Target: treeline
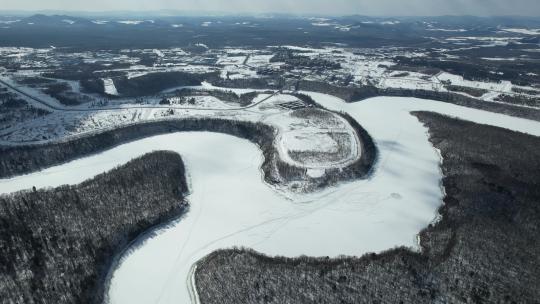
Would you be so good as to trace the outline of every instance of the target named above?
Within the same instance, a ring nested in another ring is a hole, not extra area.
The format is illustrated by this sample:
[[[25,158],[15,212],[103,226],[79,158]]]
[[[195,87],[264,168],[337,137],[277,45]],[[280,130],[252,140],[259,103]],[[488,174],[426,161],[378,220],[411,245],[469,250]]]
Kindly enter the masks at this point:
[[[22,108],[28,106],[27,102],[18,97],[17,95],[9,92],[4,88],[0,88],[0,106],[3,108],[9,109],[13,109]]]
[[[212,73],[198,74],[182,72],[156,72],[133,78],[129,78],[123,74],[121,75],[107,75],[107,78],[111,78],[120,96],[125,97],[139,97],[155,95],[165,90],[176,87],[187,86],[199,86],[205,79],[216,79],[216,73]],[[105,88],[101,78],[92,75],[80,79],[81,86],[87,93],[95,93],[105,95]],[[113,98],[117,96],[107,96]]]
[[[218,77],[208,79],[212,84],[219,87],[230,88],[242,88],[270,90],[279,90],[284,87],[286,82],[284,78],[278,77],[253,78],[243,79],[225,79]]]
[[[362,257],[322,258],[301,257],[297,258],[269,257],[244,249],[221,250],[213,253],[198,262],[195,278],[198,294],[202,303],[210,304],[247,303],[470,303],[536,303],[540,296],[540,242],[537,234],[540,229],[540,156],[540,138],[499,128],[471,123],[432,113],[415,113],[429,129],[430,140],[442,153],[443,184],[446,196],[440,210],[441,220],[429,226],[420,233],[421,252],[417,253],[404,248],[393,249],[379,254],[367,254]]]
[[[343,257],[334,259],[324,257],[318,258],[304,256],[296,258],[276,257],[269,257],[248,249],[231,249],[215,251],[198,262],[195,277],[197,290],[201,303],[209,304],[256,303],[319,303],[324,304],[347,303],[429,303],[430,295],[420,296],[415,280],[416,273],[408,271],[422,265],[422,259],[420,255],[401,249],[377,255],[367,256],[361,259]]]
[[[68,106],[74,106],[91,101],[91,99],[85,95],[75,93],[71,91],[71,88],[68,83],[62,82],[57,83],[49,84],[44,87],[44,93],[48,94],[57,100],[62,104]]]
[[[96,70],[103,69],[103,66],[98,64],[78,64],[76,70],[72,66],[68,67],[64,67],[56,69],[50,72],[43,73],[43,77],[51,78],[69,80],[76,81],[85,79],[89,79],[95,76],[94,73]]]
[[[298,90],[312,91],[332,95],[342,99],[348,102],[354,102],[364,100],[369,98],[381,96],[410,97],[434,100],[450,103],[467,107],[479,109],[508,115],[523,118],[540,121],[540,110],[518,107],[511,104],[507,104],[488,102],[458,94],[450,92],[439,92],[419,89],[415,90],[398,88],[378,88],[374,86],[346,87],[335,86],[324,82],[312,81],[299,81]]]
[[[129,78],[125,76],[114,78],[113,79],[116,89],[121,96],[130,97],[139,97],[157,94],[167,89],[182,86],[196,86],[201,85],[201,82],[208,76],[204,74],[194,74],[182,72],[160,72],[158,73],[153,73],[133,78]]]
[[[172,93],[172,95],[168,95],[161,100],[159,104],[171,104],[169,98],[173,97],[177,97],[181,98],[181,103],[190,103],[191,97],[196,96],[211,96],[223,101],[231,103],[236,103],[243,107],[250,105],[255,97],[256,97],[261,93],[257,92],[250,92],[242,94],[237,94],[230,90],[203,90],[195,89],[183,88]],[[265,92],[270,94],[273,92]]]
[[[89,136],[75,139],[70,141],[35,145],[6,147],[0,147],[0,177],[8,177],[36,171],[59,164],[94,153],[102,151],[123,143],[155,135],[167,133],[189,131],[205,131],[222,133],[232,135],[252,141],[260,147],[265,157],[262,168],[265,173],[265,180],[272,184],[281,183],[288,179],[286,175],[281,177],[277,169],[279,165],[283,165],[273,144],[275,129],[265,124],[221,119],[186,119],[168,121],[144,123],[120,128]]]
[[[86,78],[81,80],[80,81],[81,88],[84,92],[89,93],[93,93],[103,95],[105,94],[105,88],[102,79],[98,78]]]
[[[105,76],[101,71],[104,70],[125,69],[130,68],[131,64],[122,62],[114,62],[110,64],[104,65],[104,63],[86,63],[82,61],[79,61],[75,63],[71,62],[67,63],[63,66],[52,71],[43,73],[43,77],[58,79],[77,81],[94,78],[101,75],[101,76],[114,77],[124,75],[124,72],[118,71],[107,71]]]
[[[66,141],[42,144],[34,144],[22,146],[0,146],[0,177],[4,178],[36,171],[94,153],[100,152],[121,144],[150,136],[181,131],[207,131],[224,133],[248,139],[268,150],[265,146],[273,141],[273,128],[259,123],[244,122],[221,119],[184,119],[167,121],[150,122],[127,126],[103,132]]]
[[[319,106],[311,96],[305,94],[299,93],[293,93],[292,95],[294,96],[309,106],[314,107]]]
[[[337,114],[346,120],[354,130],[359,138],[360,142],[359,141],[361,156],[355,162],[343,168],[327,169],[324,176],[317,179],[318,183],[317,186],[321,188],[328,186],[334,185],[341,181],[347,181],[365,177],[370,174],[377,160],[378,152],[375,143],[369,134],[356,120],[346,113],[341,112]]]
[[[461,92],[462,92],[470,95],[474,97],[480,97],[487,93],[488,93],[488,91],[484,89],[467,87],[465,86],[451,85],[447,85],[444,87],[450,91]]]
[[[23,121],[27,119],[33,119],[37,117],[42,116],[50,113],[44,109],[35,108],[28,104],[25,100],[21,99],[18,95],[9,92],[4,88],[0,88],[0,129],[8,128],[14,124]]]
[[[368,173],[376,158],[376,149],[370,136],[355,120],[345,115],[344,116],[356,131],[361,139],[362,151],[361,158],[349,167],[341,169],[328,170],[325,176],[318,178],[308,178],[306,169],[293,166],[286,163],[280,158],[274,143],[276,132],[271,126],[260,123],[211,118],[201,119],[186,119],[143,123],[119,128],[101,133],[68,141],[35,145],[0,147],[0,178],[4,178],[36,171],[94,153],[105,150],[120,144],[150,136],[167,133],[182,131],[207,131],[227,134],[246,139],[258,145],[263,152],[264,160],[262,167],[265,181],[271,184],[287,185],[295,181],[307,182],[306,191],[332,185],[340,181],[364,176]]]
[[[187,207],[184,197],[188,191],[183,163],[179,155],[171,152],[153,152],[76,186],[63,186],[52,189],[36,189],[0,196],[0,298],[2,303],[49,303],[53,304],[72,303],[103,303],[107,275],[114,261],[127,246],[142,233],[157,225],[179,216]]]
[[[527,96],[523,95],[516,95],[502,94],[496,98],[494,99],[497,101],[506,102],[504,103],[523,105],[534,107],[540,107],[540,97]]]

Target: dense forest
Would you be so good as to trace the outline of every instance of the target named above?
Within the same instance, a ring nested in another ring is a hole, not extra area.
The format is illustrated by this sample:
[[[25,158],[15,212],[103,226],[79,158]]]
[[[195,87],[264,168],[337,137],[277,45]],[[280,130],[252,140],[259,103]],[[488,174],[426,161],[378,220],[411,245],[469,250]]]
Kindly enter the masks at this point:
[[[20,122],[28,119],[32,119],[49,114],[49,112],[42,109],[35,108],[31,106],[24,100],[15,94],[10,92],[5,88],[0,87],[0,130],[3,129],[8,128]]]
[[[296,54],[290,49],[284,48],[280,48],[274,56],[270,60],[270,62],[283,62],[288,65],[290,69],[301,67],[308,67],[312,68],[314,67],[322,69],[340,69],[341,65],[339,63],[331,62],[327,60],[319,58],[309,58],[311,57]]]
[[[71,88],[68,83],[62,82],[55,83],[46,85],[43,91],[57,100],[62,104],[68,106],[74,106],[89,102],[91,101],[91,98],[85,95],[78,94],[71,91]]]
[[[197,289],[202,303],[387,303],[536,303],[540,297],[540,240],[538,234],[540,227],[540,154],[540,138],[499,128],[471,123],[428,112],[414,113],[430,130],[430,140],[442,153],[443,185],[447,194],[439,211],[442,219],[420,232],[421,252],[413,252],[405,248],[397,248],[378,254],[368,254],[360,258],[346,257],[336,259],[303,257],[297,258],[268,257],[245,249],[222,250],[212,253],[198,263],[196,278]]]
[[[181,72],[160,72],[158,73],[153,73],[133,78],[129,78],[125,76],[114,78],[114,83],[119,95],[127,97],[139,97],[151,95],[159,93],[167,89],[183,86],[198,86],[208,76],[204,74],[193,74]]]
[[[116,257],[140,234],[161,223],[178,216],[188,208],[184,198],[188,192],[183,163],[179,155],[171,152],[153,152],[76,186],[63,186],[52,189],[35,189],[0,196],[0,298],[2,303],[102,303],[107,274]]]
[[[110,74],[105,78],[111,78],[120,96],[125,97],[139,97],[155,95],[165,90],[177,87],[188,86],[199,86],[206,79],[213,79],[216,77],[215,73],[210,73],[200,74],[181,72],[156,72],[132,78],[125,76],[125,74]],[[103,80],[94,73],[86,71],[70,72],[76,75],[65,74],[64,72],[56,71],[54,75],[50,75],[62,79],[66,79],[75,78],[80,81],[82,89],[88,93],[94,93],[102,95],[106,95]],[[114,98],[119,96],[109,96],[107,97]],[[93,67],[87,68],[91,72]]]

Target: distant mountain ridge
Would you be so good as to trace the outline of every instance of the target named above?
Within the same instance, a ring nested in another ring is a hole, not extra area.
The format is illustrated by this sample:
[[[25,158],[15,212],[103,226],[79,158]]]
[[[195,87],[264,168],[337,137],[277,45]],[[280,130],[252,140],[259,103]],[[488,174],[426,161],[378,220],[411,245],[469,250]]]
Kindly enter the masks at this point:
[[[114,48],[187,46],[200,42],[211,47],[234,46],[252,47],[274,45],[321,45],[343,44],[353,47],[369,48],[394,46],[398,45],[404,47],[433,45],[434,41],[442,41],[457,34],[472,37],[492,37],[509,36],[535,41],[536,34],[540,28],[540,18],[498,17],[487,18],[466,16],[416,17],[379,17],[361,16],[329,17],[253,16],[184,16],[169,15],[137,17],[133,16],[90,16],[84,17],[61,14],[37,14],[25,17],[19,16],[0,16],[0,46],[48,47],[52,45],[59,47]],[[442,48],[446,45],[435,45]]]
[[[261,18],[258,16],[194,16],[183,15],[179,12],[169,12],[169,14],[159,14],[155,16],[150,15],[140,16],[127,14],[95,16],[80,16],[61,14],[35,14],[27,17],[19,18],[21,21],[13,24],[19,26],[33,25],[52,26],[91,26],[108,24],[121,25],[137,25],[170,26],[183,19],[221,19],[228,20],[237,18],[242,19],[264,20],[276,18],[276,19],[297,20],[324,20],[343,25],[354,26],[368,28],[375,28],[384,25],[395,25],[399,24],[406,27],[424,27],[428,24],[452,27],[468,27],[480,28],[513,27],[518,26],[532,28],[540,28],[540,18],[507,16],[488,17],[466,16],[445,16],[423,17],[379,17],[356,15],[337,17],[295,17],[287,15],[277,15],[273,17],[265,16]],[[95,22],[98,20],[104,20],[108,22]]]

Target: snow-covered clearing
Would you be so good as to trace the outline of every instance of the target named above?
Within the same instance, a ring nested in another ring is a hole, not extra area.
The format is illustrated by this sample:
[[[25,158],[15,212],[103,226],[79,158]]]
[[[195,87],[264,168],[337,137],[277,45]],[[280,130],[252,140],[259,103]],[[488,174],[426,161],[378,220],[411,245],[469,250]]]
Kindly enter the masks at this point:
[[[518,58],[512,57],[481,57],[482,60],[493,61],[514,61],[518,60]]]
[[[0,20],[0,24],[11,24],[16,23],[21,21],[19,20]]]
[[[304,108],[299,110],[284,112],[283,108],[274,114],[266,115],[262,121],[275,127],[279,130],[279,134],[275,142],[281,159],[290,164],[311,169],[342,168],[357,160],[361,154],[359,140],[354,130],[346,120],[330,112]],[[263,107],[268,108],[269,104],[278,105],[284,102],[300,102],[295,96],[278,94],[268,99]],[[275,112],[271,108],[266,112]]]
[[[244,56],[230,56],[232,57],[227,56],[223,56],[219,58],[216,64],[221,65],[241,65],[244,61],[247,58]]]
[[[118,95],[118,92],[116,88],[113,80],[109,78],[105,78],[104,80],[103,78],[104,91],[106,94],[115,96]]]
[[[449,81],[453,85],[463,86],[467,87],[483,89],[494,92],[499,92],[512,93],[512,83],[509,81],[502,81],[498,83],[494,82],[490,82],[472,81],[464,79],[462,76],[452,74],[444,72],[436,76],[437,79],[441,81]]]
[[[430,31],[434,31],[449,32],[467,32],[467,30],[463,29],[451,29],[435,28],[430,28],[426,30]]]
[[[186,98],[180,97],[173,97],[167,98],[171,105],[182,105],[188,107],[195,107],[215,109],[230,109],[234,108],[234,106],[223,101],[215,97],[211,96],[195,96]],[[189,99],[193,99],[192,101],[193,103],[188,102]]]
[[[416,90],[421,89],[421,90],[440,91],[441,89],[441,85],[435,82],[418,79],[410,78],[383,78],[379,83],[379,87],[390,88],[399,88]]]
[[[202,73],[206,73],[211,72],[217,70],[211,66],[199,65],[191,65],[183,63],[176,63],[178,64],[170,65],[149,67],[138,65],[133,65],[128,68],[124,68],[96,71],[101,73],[108,72],[126,72],[129,79],[142,76],[153,73],[166,72],[179,72]]]
[[[122,21],[117,21],[117,23],[128,25],[137,25],[142,23],[145,21],[139,20],[120,20]]]
[[[288,132],[283,135],[283,141],[287,143],[287,147],[289,151],[302,152],[319,152],[334,153],[338,151],[338,144],[326,133],[304,134],[300,134],[292,132]],[[312,145],[313,141],[317,143],[317,145]]]
[[[226,65],[221,71],[221,72],[220,76],[225,79],[227,78],[232,79],[242,79],[257,78],[261,76],[257,74],[257,71],[246,66]]]
[[[249,60],[248,60],[247,64],[251,66],[262,66],[270,64],[270,60],[274,55],[272,54],[270,55],[254,55],[250,56]]]
[[[371,134],[379,149],[379,159],[372,178],[347,183],[308,195],[278,193],[262,181],[260,169],[262,154],[256,146],[244,140],[225,135],[209,133],[180,133],[156,136],[125,144],[101,153],[80,159],[36,173],[0,181],[0,193],[35,187],[51,187],[69,183],[76,184],[148,152],[155,150],[172,150],[181,154],[186,164],[191,187],[190,210],[182,219],[133,247],[114,270],[108,295],[111,303],[190,303],[190,274],[194,263],[216,249],[245,246],[270,255],[298,256],[303,254],[314,256],[360,255],[370,252],[378,252],[397,246],[417,247],[416,234],[435,218],[443,196],[440,186],[441,174],[439,167],[440,157],[428,141],[427,129],[408,113],[414,110],[431,110],[481,123],[500,126],[540,136],[540,123],[439,102],[409,98],[395,98],[381,97],[348,104],[337,98],[322,94],[308,93],[318,102],[330,109],[348,112]]]
[[[533,29],[515,28],[504,28],[503,31],[508,32],[521,34],[530,35],[540,35],[540,29]]]

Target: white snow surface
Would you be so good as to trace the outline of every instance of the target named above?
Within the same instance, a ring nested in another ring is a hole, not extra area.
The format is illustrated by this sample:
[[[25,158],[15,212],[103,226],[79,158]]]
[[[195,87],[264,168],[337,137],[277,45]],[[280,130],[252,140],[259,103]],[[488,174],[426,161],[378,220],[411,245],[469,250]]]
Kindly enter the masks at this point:
[[[115,86],[114,81],[110,78],[104,78],[103,81],[104,87],[104,91],[106,94],[113,95],[118,95],[118,92]]]
[[[417,249],[416,234],[435,218],[443,196],[441,186],[440,157],[428,141],[427,129],[408,113],[414,110],[430,110],[485,124],[495,125],[540,136],[540,123],[439,102],[409,98],[380,97],[348,104],[337,98],[322,94],[308,93],[318,102],[329,109],[345,111],[353,117],[371,134],[379,149],[379,159],[373,174],[369,179],[350,182],[312,194],[279,194],[261,180],[262,152],[254,145],[244,140],[226,135],[209,133],[179,133],[156,136],[125,144],[101,153],[73,161],[35,173],[0,181],[0,194],[35,187],[53,187],[68,183],[76,184],[152,150],[171,150],[180,153],[187,167],[191,193],[188,197],[191,206],[188,213],[176,222],[127,252],[118,266],[113,272],[108,296],[111,303],[189,303],[192,299],[189,290],[192,266],[203,257],[216,249],[245,246],[270,255],[298,256],[303,254],[313,256],[361,255],[370,252],[379,252],[399,245]]]
[[[464,86],[474,88],[485,89],[497,93],[504,92],[511,93],[512,83],[509,81],[502,81],[498,83],[492,82],[471,81],[465,79],[461,76],[443,72],[436,76],[437,79],[441,81],[450,81],[452,85]]]
[[[298,132],[286,132],[283,136],[282,140],[285,142],[287,147],[289,151],[302,152],[317,152],[334,153],[338,151],[338,144],[326,133],[314,133],[307,135],[302,134],[298,134]],[[317,143],[317,145],[312,145],[313,141]]]
[[[137,25],[142,23],[145,21],[139,20],[120,20],[122,21],[117,21],[117,23],[119,23],[129,25]]]
[[[434,31],[449,32],[467,32],[467,30],[463,29],[451,29],[435,28],[430,28],[426,30],[430,31]]]
[[[515,28],[506,28],[502,30],[504,31],[514,33],[516,33],[528,35],[540,35],[540,29],[533,29]]]

